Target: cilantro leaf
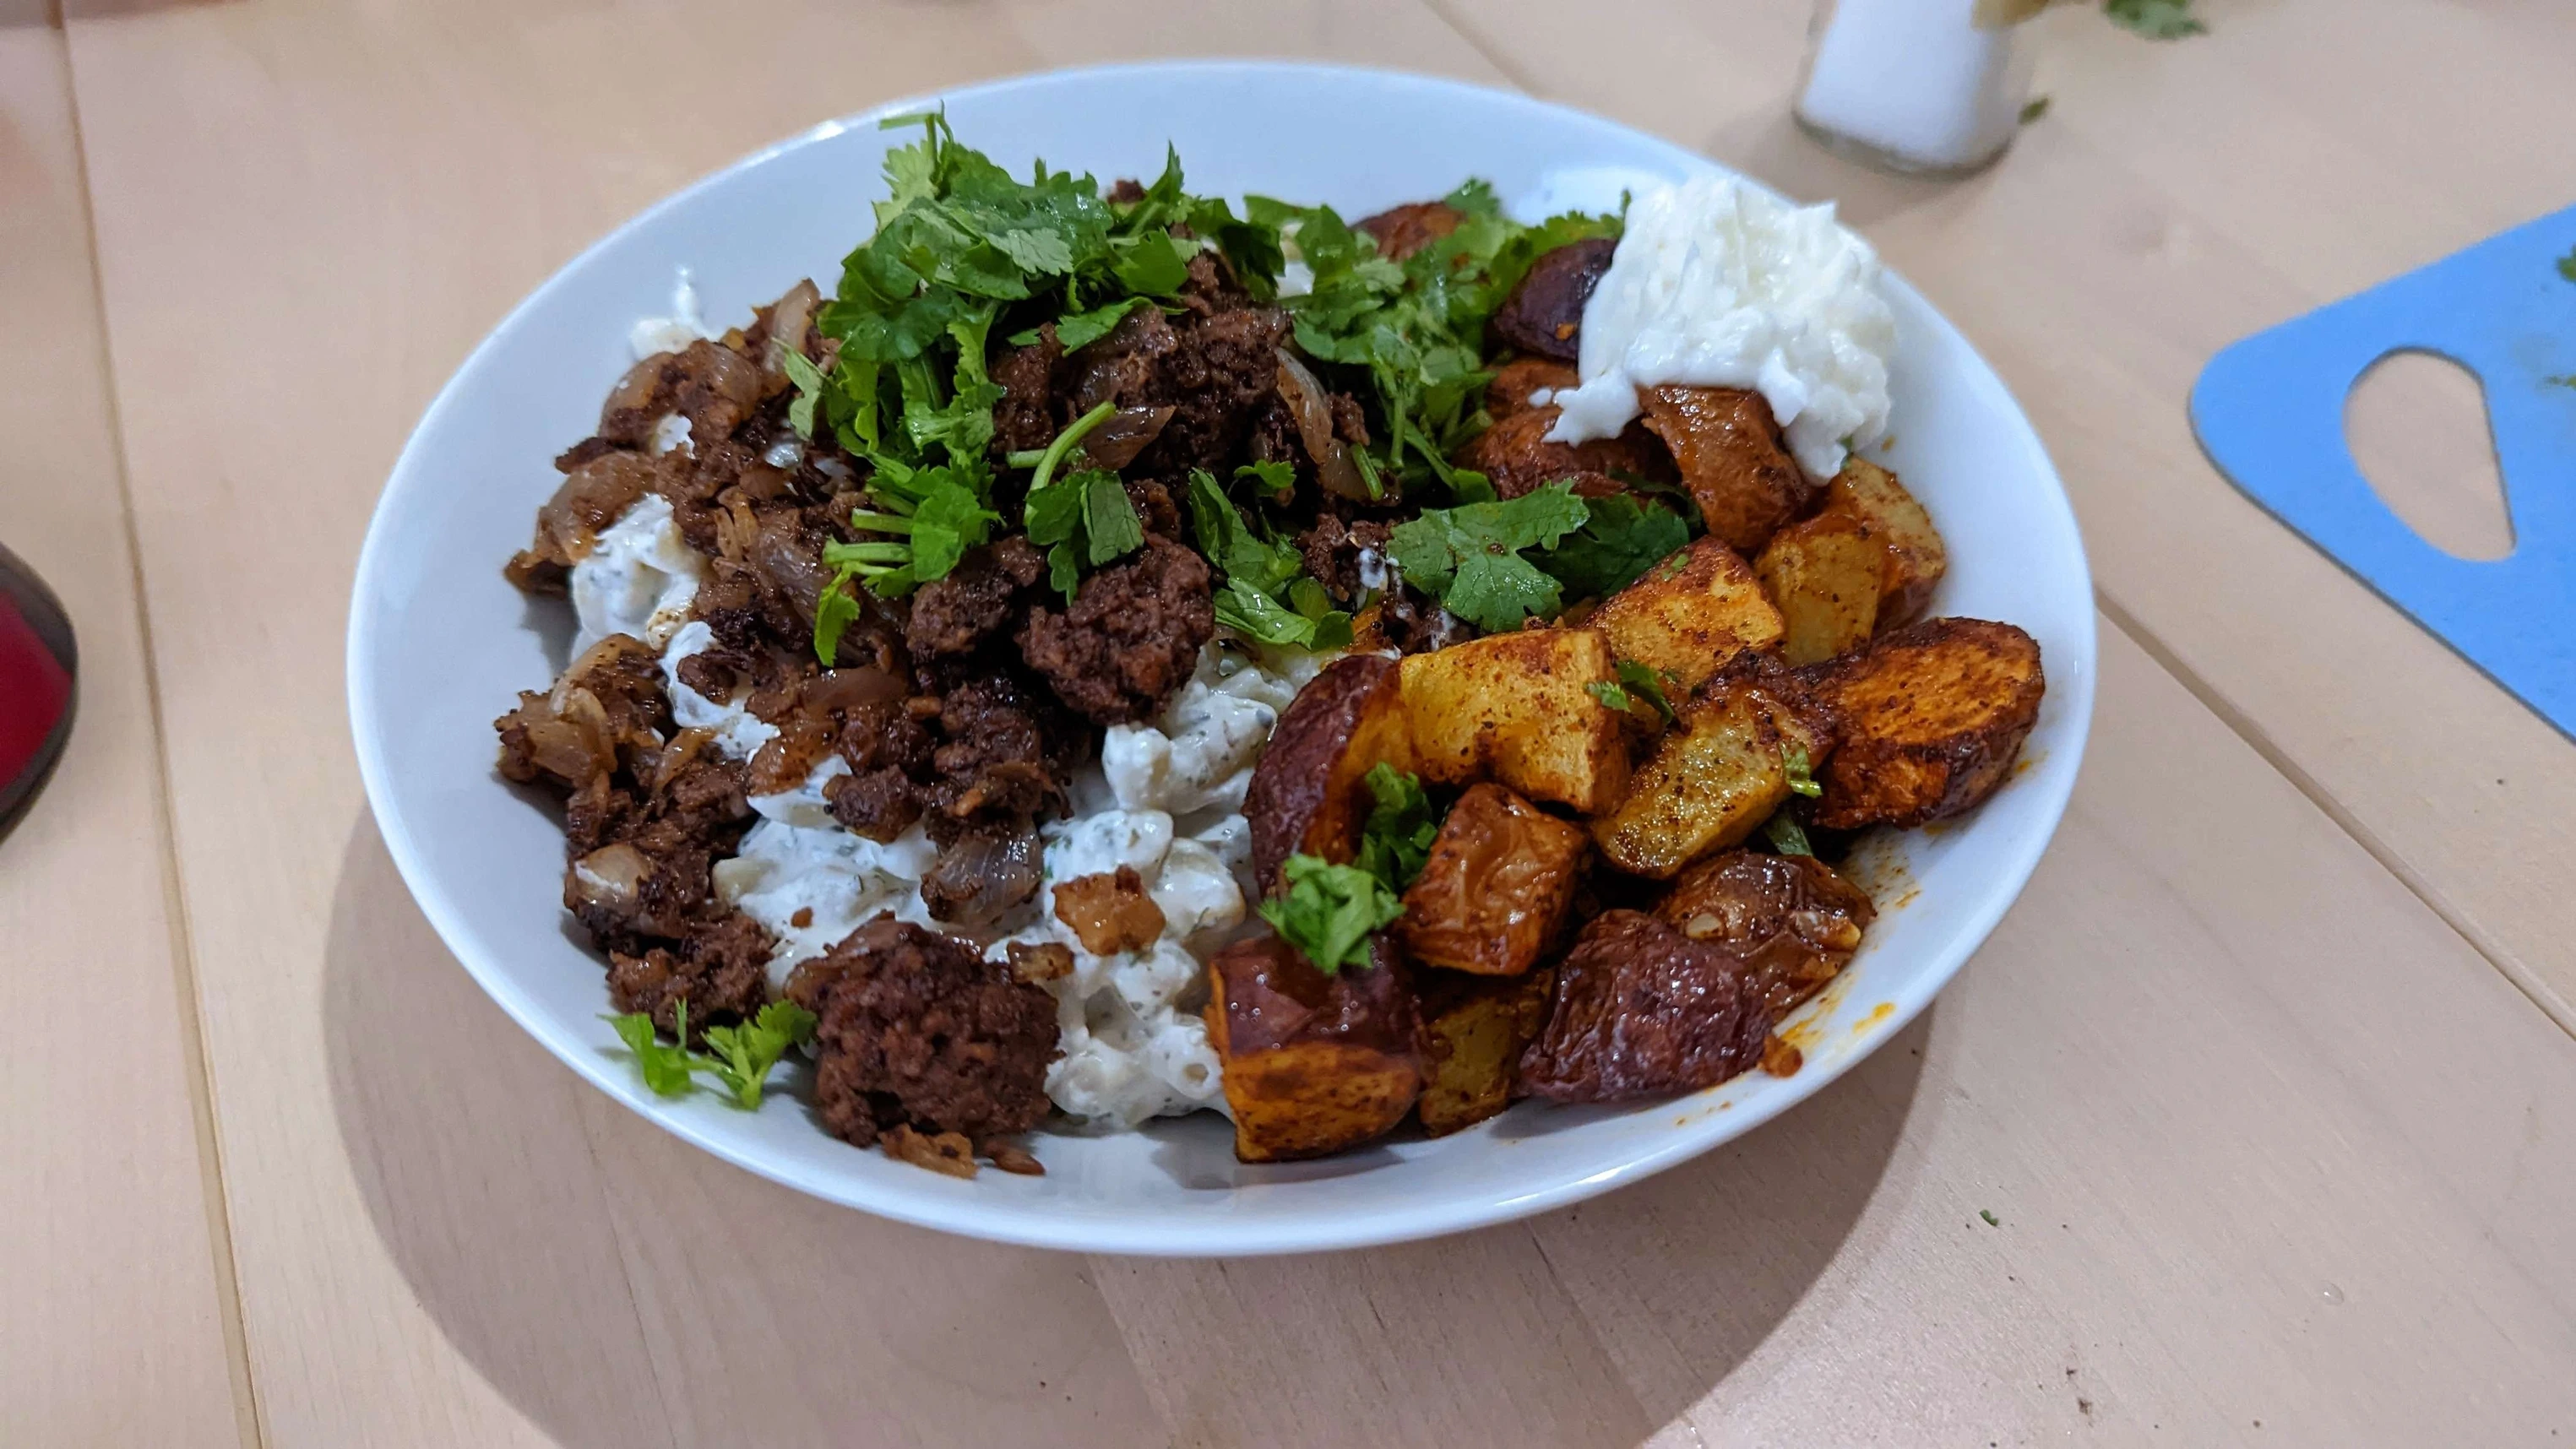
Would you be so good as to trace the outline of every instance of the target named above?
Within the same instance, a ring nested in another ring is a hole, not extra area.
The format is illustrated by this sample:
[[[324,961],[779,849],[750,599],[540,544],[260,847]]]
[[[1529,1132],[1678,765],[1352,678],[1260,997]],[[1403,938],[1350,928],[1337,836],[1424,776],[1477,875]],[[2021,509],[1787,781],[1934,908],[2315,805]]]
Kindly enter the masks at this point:
[[[1237,466],[1235,476],[1238,480],[1250,479],[1257,483],[1263,493],[1275,502],[1284,503],[1293,495],[1295,476],[1293,466],[1285,461],[1260,461]]]
[[[799,351],[782,346],[777,349],[782,366],[798,396],[789,404],[788,421],[799,436],[810,440],[814,434],[816,410],[830,384],[821,369]]]
[[[1217,621],[1240,635],[1270,645],[1319,651],[1347,647],[1351,639],[1349,615],[1333,609],[1320,584],[1304,575],[1304,559],[1292,542],[1260,533],[1228,497],[1212,474],[1200,468],[1190,474],[1188,497],[1193,527],[1201,551],[1225,579],[1215,599]]]
[[[2192,0],[2105,0],[2105,12],[2115,24],[2150,39],[2169,40],[2205,33],[2207,26],[2192,13]]]
[[[1765,837],[1778,853],[1784,855],[1814,856],[1813,848],[1800,822],[1788,811],[1784,809],[1774,813],[1764,824]]]
[[[1364,824],[1356,864],[1398,894],[1410,887],[1424,867],[1437,837],[1440,821],[1418,777],[1380,761],[1363,778],[1374,800]]]
[[[1288,944],[1301,952],[1319,970],[1330,975],[1346,967],[1365,967],[1368,962],[1367,938],[1402,915],[1402,901],[1375,875],[1356,866],[1330,864],[1313,855],[1292,855],[1282,868],[1288,888],[1259,905],[1259,912]]]
[[[1634,704],[1628,692],[1620,683],[1608,681],[1596,681],[1585,685],[1585,690],[1606,708],[1622,713],[1628,712]]]
[[[1056,336],[1060,347],[1067,352],[1074,351],[1108,334],[1131,312],[1138,307],[1152,305],[1150,298],[1128,297],[1084,311],[1066,313],[1055,321]],[[1027,346],[1040,340],[1041,330],[1033,327],[1008,338],[1013,345]]]
[[[1100,469],[1088,469],[1075,477],[1084,487],[1084,525],[1089,563],[1096,568],[1143,547],[1144,533],[1139,515],[1116,474]]]
[[[1644,700],[1669,724],[1675,719],[1675,712],[1667,696],[1666,685],[1679,685],[1679,677],[1668,670],[1658,670],[1636,661],[1622,660],[1616,662],[1616,673],[1625,693]]]
[[[693,1087],[688,1052],[684,1046],[660,1042],[652,1017],[644,1012],[606,1017],[636,1060],[646,1086],[660,1096],[673,1097],[686,1096]],[[685,1031],[687,1003],[683,1000],[676,1007],[680,1027]]]
[[[1812,777],[1810,757],[1804,747],[1788,747],[1783,750],[1782,760],[1788,786],[1792,793],[1805,798],[1818,798],[1823,793],[1822,786]]]
[[[1628,586],[1655,564],[1689,544],[1689,526],[1672,509],[1617,494],[1587,501],[1588,514],[1581,529],[1548,550],[1537,562],[1575,597],[1606,596]]]
[[[1553,618],[1563,602],[1559,580],[1520,554],[1527,549],[1550,549],[1587,522],[1587,504],[1573,495],[1571,482],[1560,481],[1510,501],[1473,503],[1445,510],[1429,510],[1391,530],[1389,556],[1412,586],[1438,597],[1447,609],[1490,633],[1508,631],[1530,617]]]
[[[850,624],[856,622],[862,611],[857,599],[849,590],[855,575],[852,571],[838,572],[818,599],[814,633],[814,647],[819,661],[827,668],[836,666],[838,642]]]
[[[811,1040],[818,1021],[813,1013],[794,1003],[781,1000],[765,1005],[753,1021],[736,1026],[719,1026],[706,1029],[702,1035],[716,1057],[710,1068],[733,1097],[736,1104],[747,1110],[756,1110],[762,1102],[762,1089],[770,1072],[789,1047]]]

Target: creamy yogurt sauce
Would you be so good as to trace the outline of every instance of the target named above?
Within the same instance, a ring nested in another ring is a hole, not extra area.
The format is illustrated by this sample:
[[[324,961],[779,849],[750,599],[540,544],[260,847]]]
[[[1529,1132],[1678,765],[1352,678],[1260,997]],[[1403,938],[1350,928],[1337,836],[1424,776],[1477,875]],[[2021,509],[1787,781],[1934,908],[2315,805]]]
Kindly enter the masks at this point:
[[[1893,314],[1878,290],[1879,261],[1868,244],[1836,222],[1831,204],[1797,209],[1732,179],[1702,178],[1640,194],[1629,208],[1624,235],[1582,315],[1578,386],[1553,395],[1562,414],[1548,438],[1570,443],[1613,436],[1638,415],[1637,387],[1664,383],[1751,389],[1766,398],[1801,469],[1819,480],[1838,472],[1849,449],[1881,436],[1889,414],[1888,361],[1897,341]]]
[[[569,586],[579,628],[572,651],[576,656],[609,634],[625,633],[661,649],[682,628],[704,574],[705,560],[680,534],[667,499],[650,493],[631,506],[598,537],[590,553],[571,566]]]

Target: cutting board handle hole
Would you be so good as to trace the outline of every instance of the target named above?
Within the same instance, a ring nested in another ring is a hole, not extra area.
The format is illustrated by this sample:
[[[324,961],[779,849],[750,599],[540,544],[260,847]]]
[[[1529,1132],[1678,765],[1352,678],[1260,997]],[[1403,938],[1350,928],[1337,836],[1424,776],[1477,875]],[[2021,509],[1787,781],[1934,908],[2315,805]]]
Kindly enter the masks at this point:
[[[2513,553],[2514,538],[2482,382],[2477,374],[2449,356],[2427,350],[2405,349],[2389,352],[2366,370],[2347,396],[2344,421],[2347,445],[2358,468],[2384,503],[2430,544],[2455,557],[2479,562],[2500,559]]]

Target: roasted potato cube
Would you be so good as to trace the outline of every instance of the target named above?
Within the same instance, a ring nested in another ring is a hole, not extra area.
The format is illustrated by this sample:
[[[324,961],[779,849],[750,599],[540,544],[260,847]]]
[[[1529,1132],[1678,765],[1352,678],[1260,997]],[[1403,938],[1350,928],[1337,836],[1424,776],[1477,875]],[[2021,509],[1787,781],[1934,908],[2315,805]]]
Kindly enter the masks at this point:
[[[1812,812],[1815,823],[1840,830],[1880,823],[1908,828],[1962,813],[1980,803],[2000,786],[2034,724],[2045,688],[2039,645],[2013,625],[1962,618],[1935,618],[1877,637],[1865,650],[1801,672],[1815,695],[1835,716],[1836,751],[1817,777],[1823,791]]]
[[[1374,1138],[1393,1128],[1412,1106],[1422,1084],[1416,1018],[1396,947],[1382,934],[1371,941],[1372,965],[1325,975],[1277,936],[1265,935],[1228,946],[1210,964],[1211,993],[1202,1014],[1221,1064],[1223,1089],[1235,1121],[1237,1157],[1251,1163],[1326,1155]]]
[[[1374,238],[1380,255],[1400,262],[1456,231],[1466,216],[1443,201],[1429,201],[1398,206],[1356,221],[1352,226]]]
[[[1794,666],[1818,663],[1855,649],[1874,631],[1892,553],[1873,525],[1855,516],[1831,510],[1780,530],[1762,552],[1755,571],[1784,625],[1780,651],[1783,661]]]
[[[1546,1026],[1521,1057],[1517,1080],[1533,1095],[1566,1102],[1619,1101],[1664,1096],[1705,1088],[1741,1073],[1760,1061],[1773,1019],[1766,1003],[1750,986],[1747,964],[1716,945],[1694,941],[1648,914],[1612,909],[1590,921],[1558,970],[1554,1002]]]
[[[1888,549],[1875,627],[1885,629],[1908,623],[1928,605],[1932,592],[1946,570],[1946,547],[1926,511],[1890,472],[1853,455],[1829,485],[1825,513],[1864,520]]]
[[[1679,468],[1682,482],[1698,503],[1708,532],[1743,555],[1757,554],[1775,531],[1806,510],[1820,490],[1786,453],[1769,405],[1758,393],[1737,389],[1662,385],[1640,389],[1645,426],[1665,441]]]
[[[1514,499],[1560,479],[1576,478],[1579,492],[1585,496],[1621,489],[1612,475],[1625,472],[1657,481],[1675,477],[1672,455],[1642,428],[1633,426],[1614,437],[1571,444],[1546,439],[1560,413],[1553,404],[1526,408],[1501,417],[1456,452],[1455,462],[1487,474],[1499,498]]]
[[[1619,713],[1605,707],[1590,687],[1617,682],[1608,638],[1595,630],[1541,628],[1482,638],[1400,660],[1402,698],[1419,772],[1426,779],[1459,785],[1490,777],[1528,798],[1553,801],[1590,815],[1608,807],[1626,787],[1629,768]]]
[[[1602,603],[1586,623],[1608,635],[1615,655],[1674,675],[1681,691],[1694,689],[1730,661],[1749,650],[1769,649],[1782,639],[1783,619],[1744,560],[1714,536],[1699,538]]]
[[[1617,245],[1615,239],[1600,236],[1570,243],[1540,255],[1491,319],[1492,332],[1520,352],[1571,362],[1578,358],[1580,327],[1585,306],[1603,274],[1608,270]]]
[[[1749,964],[1754,986],[1776,1018],[1787,1014],[1827,984],[1851,959],[1876,912],[1867,894],[1812,856],[1776,855],[1733,849],[1692,866],[1654,908],[1654,915],[1692,939],[1719,945]]]
[[[1804,750],[1812,765],[1832,744],[1828,718],[1778,666],[1757,656],[1711,679],[1693,696],[1649,762],[1640,768],[1616,808],[1592,822],[1594,839],[1609,863],[1633,874],[1666,880],[1694,861],[1749,837],[1790,795],[1786,756]]]
[[[1507,364],[1498,370],[1486,388],[1485,405],[1489,417],[1496,420],[1533,407],[1532,395],[1542,389],[1553,391],[1573,388],[1579,384],[1579,374],[1572,364],[1541,357],[1523,357]]]
[[[1435,970],[1416,973],[1416,1004],[1425,1082],[1415,1110],[1427,1136],[1447,1135],[1502,1112],[1508,1103],[1516,1063],[1547,1020],[1555,972],[1542,969],[1514,977],[1471,976]]]
[[[1335,661],[1305,685],[1280,717],[1249,784],[1245,800],[1256,877],[1265,891],[1277,888],[1279,869],[1290,855],[1307,853],[1337,864],[1349,863],[1357,851],[1360,831],[1374,800],[1364,781],[1371,767],[1383,761],[1400,770],[1411,770],[1412,749],[1397,661],[1376,654],[1353,654]]]
[[[1405,912],[1393,928],[1412,960],[1461,972],[1512,976],[1529,971],[1559,937],[1579,881],[1589,842],[1582,828],[1550,817],[1502,786],[1484,782],[1469,788],[1451,808],[1439,830],[1423,870],[1402,898]]]

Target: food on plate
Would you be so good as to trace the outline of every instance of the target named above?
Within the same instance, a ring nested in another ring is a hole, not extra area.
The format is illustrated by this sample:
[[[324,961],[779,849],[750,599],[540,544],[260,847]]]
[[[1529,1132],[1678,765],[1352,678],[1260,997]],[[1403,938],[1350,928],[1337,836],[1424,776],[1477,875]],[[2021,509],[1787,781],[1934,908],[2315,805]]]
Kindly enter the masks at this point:
[[[1532,628],[1491,636],[1404,658],[1400,666],[1401,698],[1420,772],[1426,780],[1462,785],[1487,776],[1532,799],[1553,802],[1589,815],[1617,799],[1628,778],[1629,760],[1617,715],[1604,711],[1597,689],[1618,683],[1614,659],[1605,635],[1587,628]]]
[[[1285,860],[1298,853],[1346,864],[1359,850],[1362,825],[1373,802],[1366,777],[1380,763],[1405,770],[1413,758],[1412,737],[1399,686],[1397,661],[1379,655],[1353,654],[1334,661],[1309,682],[1279,717],[1253,774],[1245,802],[1255,878],[1274,888]]]
[[[2001,784],[2036,720],[2045,687],[2039,649],[2029,635],[2006,623],[1939,617],[1881,636],[1859,651],[1805,670],[1804,681],[1834,718],[1834,755],[1825,762],[1815,816],[1818,823],[1843,830],[1872,824],[1914,827],[1958,814],[1982,802]]]
[[[1533,969],[1558,940],[1573,904],[1590,844],[1582,828],[1545,813],[1502,786],[1488,782],[1470,786],[1447,811],[1418,874],[1402,897],[1403,913],[1393,931],[1411,961],[1459,972],[1486,975],[1521,975]]]
[[[1691,939],[1649,914],[1611,909],[1589,921],[1558,970],[1553,1010],[1545,1027],[1525,1050],[1518,1069],[1520,1086],[1531,1094],[1565,1102],[1621,1101],[1667,1096],[1715,1085],[1759,1063],[1774,1019],[1743,962],[1720,946]]]
[[[1606,635],[1617,658],[1657,672],[1666,688],[1690,691],[1740,655],[1767,650],[1783,643],[1783,608],[1739,554],[1713,535],[1701,537],[1607,599],[1585,622]]]
[[[1423,1080],[1415,1112],[1426,1135],[1436,1137],[1462,1130],[1504,1111],[1511,1099],[1515,1070],[1523,1052],[1547,1021],[1554,992],[1555,971],[1545,968],[1515,976],[1480,976],[1429,968],[1414,976]]]
[[[1835,741],[1830,715],[1795,677],[1764,656],[1755,656],[1710,678],[1676,709],[1675,722],[1612,808],[1594,817],[1593,835],[1606,861],[1622,870],[1651,879],[1669,879],[1691,862],[1748,838],[1788,802]]]
[[[1366,966],[1338,968],[1328,975],[1277,936],[1240,941],[1219,953],[1210,964],[1210,997],[1205,1009],[1209,1036],[1224,1067],[1224,1091],[1234,1121],[1237,1156],[1248,1162],[1277,1161],[1325,1155],[1381,1136],[1402,1121],[1422,1086],[1413,1003],[1395,943],[1382,935],[1374,940]]]
[[[572,612],[571,663],[496,719],[499,774],[561,810],[564,907],[600,954],[616,1030],[649,1090],[758,1109],[784,1064],[824,1131],[938,1173],[1042,1172],[1046,1131],[1116,1132],[1203,1110],[1227,1115],[1245,1162],[1305,1159],[1373,1142],[1413,1121],[1429,1137],[1469,1130],[1523,1097],[1614,1102],[1693,1091],[1798,1056],[1771,1032],[1855,960],[1875,909],[1831,864],[1855,827],[1913,825],[1970,809],[2004,781],[2044,693],[2036,644],[2009,625],[1928,618],[1947,554],[1927,509],[1875,462],[1894,338],[1869,249],[1830,220],[1727,182],[1644,193],[1625,218],[1572,213],[1523,224],[1483,182],[1347,223],[1330,206],[1192,194],[1175,156],[1149,181],[1004,171],[928,115],[888,159],[889,196],[831,292],[802,280],[731,328],[709,327],[687,279],[546,489],[507,580]]]
[[[1852,958],[1876,912],[1866,893],[1812,856],[1730,849],[1688,869],[1655,906],[1653,914],[1691,939],[1719,945],[1748,964],[1755,988],[1776,1018],[1785,1016],[1828,984]]]

